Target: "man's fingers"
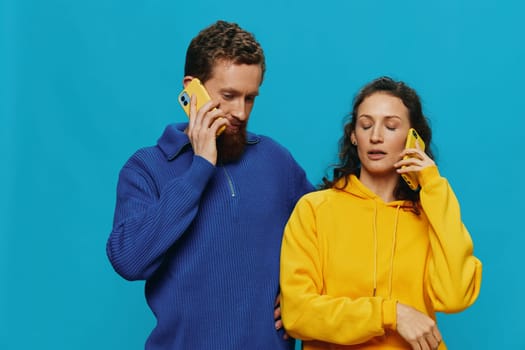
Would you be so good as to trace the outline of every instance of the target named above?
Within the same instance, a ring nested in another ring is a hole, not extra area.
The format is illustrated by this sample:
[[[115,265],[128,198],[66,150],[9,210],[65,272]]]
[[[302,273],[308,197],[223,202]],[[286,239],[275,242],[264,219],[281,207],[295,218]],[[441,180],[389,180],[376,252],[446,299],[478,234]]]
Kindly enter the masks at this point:
[[[275,320],[279,318],[280,318],[281,314],[281,312],[280,307],[276,307],[274,310],[274,318]]]

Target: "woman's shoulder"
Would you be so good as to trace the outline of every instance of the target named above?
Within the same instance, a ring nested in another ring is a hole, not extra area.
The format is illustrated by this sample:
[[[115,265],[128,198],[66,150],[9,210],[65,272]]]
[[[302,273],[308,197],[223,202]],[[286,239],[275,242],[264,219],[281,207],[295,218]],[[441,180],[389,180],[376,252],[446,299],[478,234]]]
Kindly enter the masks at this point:
[[[299,202],[303,202],[303,205],[307,203],[314,207],[319,207],[335,199],[339,196],[341,191],[331,188],[327,189],[319,189],[315,191],[307,193],[301,198]]]

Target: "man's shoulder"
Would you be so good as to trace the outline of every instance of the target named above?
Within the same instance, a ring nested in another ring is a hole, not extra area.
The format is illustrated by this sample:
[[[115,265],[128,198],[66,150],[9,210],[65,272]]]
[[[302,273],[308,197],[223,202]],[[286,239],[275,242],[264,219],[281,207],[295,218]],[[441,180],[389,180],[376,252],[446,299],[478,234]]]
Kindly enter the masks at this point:
[[[139,148],[129,157],[124,166],[125,167],[148,167],[148,164],[166,163],[172,155],[186,142],[183,136],[185,134],[181,131],[179,131],[180,125],[176,124],[168,124],[165,128],[162,134],[158,139],[156,144],[147,145]]]
[[[146,170],[153,167],[158,167],[159,163],[165,162],[166,157],[162,153],[158,147],[159,146],[150,145],[152,146],[146,146],[138,149],[128,158],[123,167],[123,169],[133,169],[137,170],[141,169]]]
[[[158,145],[148,145],[137,149],[130,157],[130,159],[139,159],[155,157],[160,155],[161,153],[159,148]]]
[[[247,140],[248,144],[254,143],[252,144],[258,145],[262,148],[266,149],[270,149],[287,154],[290,154],[290,151],[283,145],[270,136],[260,134],[248,133],[248,137]]]

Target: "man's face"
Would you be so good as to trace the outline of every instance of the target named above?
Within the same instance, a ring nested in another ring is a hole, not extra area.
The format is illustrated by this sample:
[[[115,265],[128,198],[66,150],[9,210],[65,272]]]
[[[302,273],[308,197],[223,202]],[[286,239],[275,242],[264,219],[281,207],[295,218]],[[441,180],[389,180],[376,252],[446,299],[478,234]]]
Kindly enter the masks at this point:
[[[238,159],[242,154],[246,140],[246,129],[248,120],[258,94],[262,76],[262,70],[260,65],[234,64],[229,61],[222,60],[215,63],[213,68],[211,78],[204,83],[205,86],[212,99],[219,102],[219,107],[224,113],[223,117],[228,119],[229,124],[225,130],[217,139],[218,155],[220,160],[224,162],[229,162]]]

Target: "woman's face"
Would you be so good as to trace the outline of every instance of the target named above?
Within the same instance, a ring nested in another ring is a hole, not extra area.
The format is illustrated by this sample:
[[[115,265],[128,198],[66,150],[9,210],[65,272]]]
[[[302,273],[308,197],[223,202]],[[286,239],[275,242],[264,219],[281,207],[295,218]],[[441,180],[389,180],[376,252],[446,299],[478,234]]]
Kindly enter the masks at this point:
[[[381,177],[399,176],[395,170],[394,165],[400,158],[400,153],[403,151],[408,131],[410,127],[409,112],[407,108],[399,98],[384,92],[376,92],[364,99],[362,103],[358,106],[355,130],[351,135],[353,144],[357,143],[357,148],[358,154],[361,164],[361,177],[365,176],[374,178]]]

